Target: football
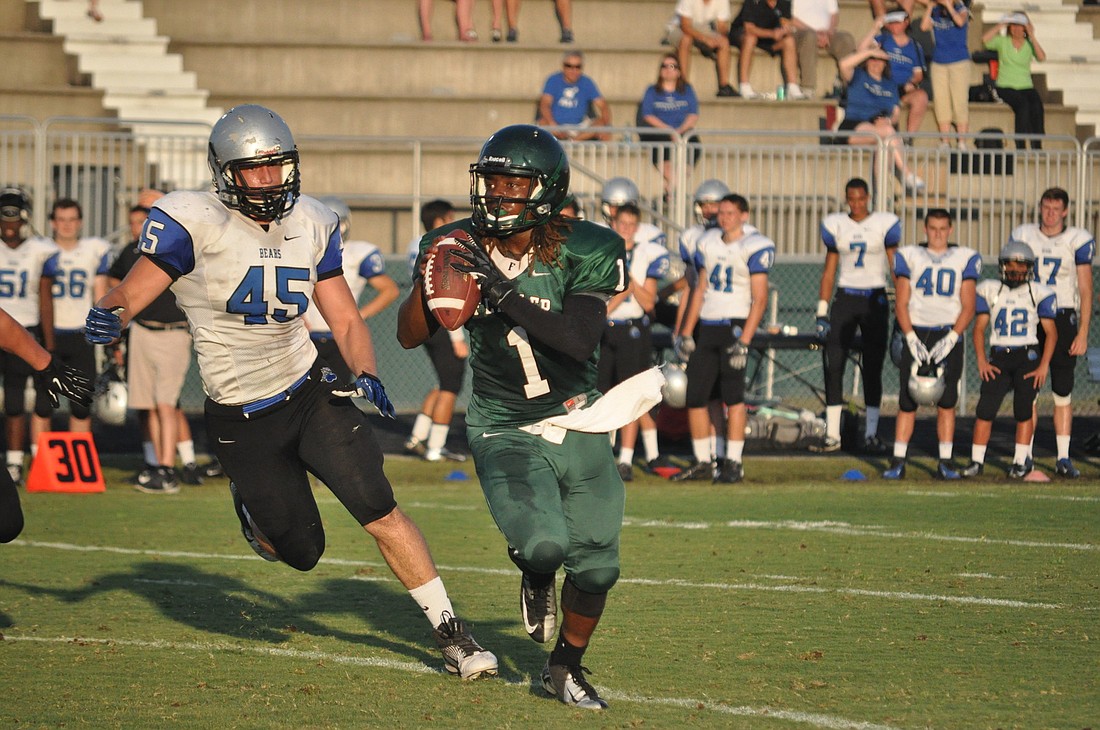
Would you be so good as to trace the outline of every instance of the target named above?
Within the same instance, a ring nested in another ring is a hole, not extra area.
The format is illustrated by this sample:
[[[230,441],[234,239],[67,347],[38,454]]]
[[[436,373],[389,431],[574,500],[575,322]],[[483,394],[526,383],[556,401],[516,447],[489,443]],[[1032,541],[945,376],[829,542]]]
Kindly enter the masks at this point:
[[[424,292],[428,308],[441,325],[451,331],[460,329],[474,313],[480,302],[480,290],[474,277],[454,270],[450,264],[463,261],[454,252],[466,248],[464,244],[476,245],[466,231],[457,230],[435,240],[435,251],[429,255],[425,265]]]

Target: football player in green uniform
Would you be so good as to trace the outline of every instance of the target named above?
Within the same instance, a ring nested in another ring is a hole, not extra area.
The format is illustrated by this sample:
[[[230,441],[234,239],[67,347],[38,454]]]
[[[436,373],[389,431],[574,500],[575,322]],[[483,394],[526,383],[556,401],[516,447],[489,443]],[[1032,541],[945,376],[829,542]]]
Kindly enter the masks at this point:
[[[471,171],[471,216],[430,232],[421,240],[421,263],[436,240],[457,228],[470,233],[478,244],[469,246],[466,265],[452,264],[478,278],[483,301],[466,325],[470,337],[473,390],[466,418],[468,440],[484,494],[495,522],[508,541],[508,554],[522,572],[521,609],[526,630],[535,642],[551,641],[557,627],[556,570],[564,565],[565,577],[561,592],[562,623],[541,678],[546,691],[570,706],[599,710],[608,706],[586,680],[581,660],[604,609],[608,592],[619,577],[619,541],[625,491],[614,461],[604,418],[578,429],[577,419],[601,410],[596,386],[598,347],[605,325],[607,300],[625,288],[624,241],[607,227],[559,215],[567,200],[570,170],[564,150],[551,134],[535,126],[514,124],[489,137]],[[399,312],[398,339],[406,349],[420,345],[438,325],[426,308],[420,276]]]

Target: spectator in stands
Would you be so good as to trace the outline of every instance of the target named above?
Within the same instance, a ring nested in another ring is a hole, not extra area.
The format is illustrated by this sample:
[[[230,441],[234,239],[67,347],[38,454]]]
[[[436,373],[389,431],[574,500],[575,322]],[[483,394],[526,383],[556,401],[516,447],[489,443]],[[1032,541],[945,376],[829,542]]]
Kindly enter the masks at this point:
[[[449,460],[465,461],[466,455],[448,450],[445,445],[448,437],[458,393],[463,385],[469,348],[462,329],[451,331],[439,327],[422,345],[429,358],[437,378],[438,386],[431,389],[424,399],[409,436],[404,443],[405,451],[429,461]],[[421,209],[421,222],[425,231],[431,231],[454,221],[454,208],[448,201],[440,199],[428,202]],[[418,270],[417,261],[421,237],[415,235],[408,248],[408,263],[414,278]]]
[[[1031,66],[1033,60],[1044,61],[1047,56],[1035,37],[1034,28],[1026,14],[1022,12],[1007,14],[983,35],[984,47],[998,53],[998,68],[996,80],[996,88],[999,96],[1014,110],[1016,134],[1045,134],[1045,123],[1043,101],[1033,84]],[[1031,144],[1033,149],[1041,149],[1041,139],[1032,139]],[[1025,146],[1025,140],[1016,139],[1016,147],[1022,150]]]
[[[698,145],[698,136],[693,132],[699,117],[699,106],[693,87],[685,81],[677,54],[669,52],[662,57],[656,83],[646,89],[639,109],[640,125],[673,131],[693,145]],[[670,195],[672,183],[671,151],[667,145],[653,149],[653,162],[662,172],[666,199]],[[638,134],[642,142],[668,142],[671,138],[670,132],[649,132]],[[693,164],[697,156],[694,147],[690,158]]]
[[[678,0],[675,12],[678,28],[670,33],[669,42],[676,47],[682,78],[686,81],[689,77],[692,47],[696,48],[706,57],[714,60],[716,66],[718,97],[733,97],[737,95],[730,83],[730,41],[728,35],[730,31],[731,12],[729,0]]]
[[[563,70],[548,76],[539,101],[537,123],[541,126],[564,126],[572,128],[553,132],[555,137],[574,141],[604,139],[608,136],[598,132],[584,130],[590,126],[606,127],[612,122],[610,108],[593,80],[583,73],[584,53],[573,50],[565,53],[562,60]]]
[[[862,342],[860,359],[866,412],[863,452],[872,455],[885,453],[886,447],[878,436],[878,429],[882,396],[882,370],[887,349],[890,309],[886,288],[893,283],[894,254],[901,239],[901,225],[896,215],[885,211],[871,211],[869,185],[862,178],[852,178],[844,186],[848,212],[831,213],[822,220],[820,231],[826,254],[820,282],[815,325],[818,338],[823,344],[826,402],[826,433],[819,443],[810,445],[810,449],[820,453],[836,452],[841,448],[844,372],[858,329]]]
[[[597,385],[600,392],[607,393],[611,388],[652,367],[653,348],[651,330],[653,312],[656,304],[658,283],[669,273],[669,259],[667,247],[651,242],[635,242],[635,235],[639,226],[640,210],[630,203],[618,207],[610,225],[625,241],[627,266],[627,285],[624,291],[612,297],[607,304],[607,326],[601,340]],[[660,459],[656,422],[648,412],[619,429],[618,473],[624,482],[633,480],[633,460],[640,427],[647,459],[646,471],[653,474],[656,468],[669,465],[667,459]]]
[[[925,182],[905,164],[903,145],[896,133],[899,100],[897,87],[890,78],[889,58],[886,52],[876,47],[855,52],[841,61],[839,66],[841,77],[848,85],[848,100],[845,117],[840,126],[841,131],[874,132],[877,136],[853,134],[846,141],[852,145],[875,145],[878,138],[886,139],[892,152],[895,173],[910,192],[925,188]]]
[[[555,12],[560,28],[560,42],[564,44],[572,43],[575,39],[572,27],[572,0],[555,0]],[[506,38],[507,42],[518,42],[518,20],[520,0],[504,0],[508,27]],[[493,0],[494,33],[493,38],[494,42],[500,41],[498,21],[500,14],[500,0]]]
[[[677,481],[710,479],[718,483],[735,483],[743,480],[742,463],[746,425],[745,378],[749,349],[767,306],[769,272],[775,259],[775,243],[759,233],[746,230],[750,206],[744,197],[730,193],[719,203],[718,228],[708,232],[699,240],[693,263],[700,275],[678,334],[678,352],[687,359],[687,407],[694,459],[689,467],[672,478]],[[725,458],[714,464],[707,404],[716,384],[728,409]],[[709,280],[705,273],[717,269],[726,274]],[[698,323],[698,343],[692,335]]]
[[[174,294],[166,290],[145,309],[128,330],[126,368],[128,407],[138,412],[142,434],[144,466],[132,479],[135,489],[149,494],[171,494],[179,492],[179,482],[196,485],[202,483],[202,476],[195,462],[196,458],[189,425],[179,406],[179,398],[191,362],[192,340],[184,313],[176,306]],[[129,211],[131,242],[122,249],[107,272],[108,286],[117,286],[140,258],[139,239],[149,211],[148,207],[137,203]],[[182,472],[176,473],[175,466],[177,450],[183,465]],[[146,193],[144,200],[157,199]],[[116,350],[116,356],[121,359],[121,352]]]
[[[793,36],[794,28],[791,18],[791,0],[745,0],[741,10],[735,19],[730,34],[730,44],[740,48],[739,65],[739,92],[742,97],[748,99],[762,98],[750,84],[750,74],[753,52],[757,47],[772,56],[781,55],[786,98],[795,100],[807,98],[796,80],[798,76],[798,59]]]
[[[969,20],[968,4],[966,0],[916,0],[929,7],[922,18],[921,27],[924,31],[932,31],[935,43],[930,71],[933,94],[933,104],[938,127],[941,135],[949,134],[953,124],[960,136],[969,132],[969,111],[968,107],[971,67],[971,61],[967,43]],[[948,138],[944,135],[941,140],[941,147],[951,147]],[[958,143],[959,149],[967,149],[967,142],[961,138]]]
[[[54,349],[53,299],[51,294],[53,281],[46,273],[46,263],[58,250],[49,240],[33,234],[31,223],[31,197],[20,187],[8,187],[0,191],[0,265],[9,283],[0,287],[0,309],[12,317],[19,326],[27,329],[36,342],[50,352]],[[7,444],[6,467],[15,485],[22,485],[27,434],[27,418],[26,387],[28,378],[34,374],[33,370],[20,355],[0,353],[0,373],[3,379],[3,399]],[[39,389],[35,394],[30,430],[31,458],[36,454],[38,434],[49,430],[49,417],[52,413],[52,404],[46,393]]]
[[[922,47],[909,36],[909,13],[899,10],[890,12],[876,20],[873,28],[859,44],[859,50],[865,50],[877,46],[886,52],[889,58],[889,71],[891,80],[898,88],[900,104],[908,107],[907,132],[918,132],[928,109],[929,101],[928,93],[921,87],[924,76],[925,57]]]
[[[473,0],[452,0],[455,6],[455,17],[459,41],[473,42],[478,40],[478,35],[473,27]],[[418,5],[419,18],[422,36],[422,40],[427,42],[433,40],[432,25],[432,17],[434,0],[419,0]]]
[[[938,454],[936,477],[945,480],[960,479],[960,474],[953,461],[955,422],[959,392],[958,384],[963,372],[965,345],[961,342],[975,315],[976,285],[981,269],[981,256],[972,249],[949,242],[953,227],[953,215],[944,208],[933,208],[926,213],[924,224],[926,240],[923,244],[902,246],[894,254],[896,297],[895,311],[899,328],[905,337],[906,346],[901,353],[898,403],[893,454],[890,465],[883,474],[884,479],[904,479],[909,445],[915,429],[918,402],[909,385],[911,374],[927,375],[927,369],[943,368],[944,392],[936,401]]]
[[[96,371],[94,347],[85,341],[83,333],[87,311],[95,300],[107,290],[107,272],[111,256],[111,246],[106,240],[96,237],[82,237],[82,207],[75,199],[62,198],[55,201],[52,208],[50,218],[54,241],[58,249],[57,255],[48,260],[43,270],[54,279],[53,292],[55,343],[54,353],[58,360],[83,372],[92,373]],[[87,432],[91,430],[90,409],[81,404],[72,402],[68,428],[74,432]]]
[[[851,33],[838,29],[839,19],[839,6],[837,0],[792,0],[792,24],[795,28],[794,37],[801,74],[801,89],[806,96],[812,96],[815,91],[820,91],[817,86],[817,63],[819,50],[826,50],[837,62],[855,51],[855,41]]]

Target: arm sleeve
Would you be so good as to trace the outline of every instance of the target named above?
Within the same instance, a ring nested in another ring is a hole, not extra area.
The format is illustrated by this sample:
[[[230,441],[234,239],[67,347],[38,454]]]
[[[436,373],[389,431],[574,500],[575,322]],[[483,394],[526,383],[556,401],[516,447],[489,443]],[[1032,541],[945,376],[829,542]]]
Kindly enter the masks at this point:
[[[584,362],[592,355],[599,343],[606,326],[606,301],[600,296],[581,293],[565,296],[561,313],[545,311],[524,297],[512,296],[505,300],[501,311],[518,325],[523,327],[531,337],[579,362]]]

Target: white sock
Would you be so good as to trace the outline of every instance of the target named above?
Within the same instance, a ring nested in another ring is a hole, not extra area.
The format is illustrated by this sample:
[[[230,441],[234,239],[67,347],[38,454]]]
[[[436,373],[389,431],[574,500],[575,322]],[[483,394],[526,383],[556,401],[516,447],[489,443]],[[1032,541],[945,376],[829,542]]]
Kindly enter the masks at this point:
[[[953,453],[953,442],[939,442],[939,458],[942,460],[951,460]]]
[[[984,464],[987,447],[986,445],[982,445],[972,444],[972,461],[980,464]]]
[[[839,441],[841,437],[840,428],[843,405],[832,405],[826,407],[826,436]]]
[[[37,444],[33,442],[30,446],[30,452],[32,460],[36,457],[37,453]]]
[[[449,425],[445,424],[435,424],[433,423],[430,428],[427,443],[427,449],[430,451],[440,451],[445,446],[449,431]]]
[[[898,458],[905,459],[907,455],[908,442],[901,442],[895,440],[893,450],[893,457]]]
[[[1056,435],[1057,457],[1060,460],[1069,458],[1069,452],[1071,437],[1070,435]]]
[[[619,464],[632,464],[635,449],[623,447],[620,449],[619,460]]]
[[[409,590],[410,594],[424,612],[434,629],[444,622],[444,613],[449,617],[456,616],[441,577],[437,577],[420,587]]]
[[[659,457],[658,432],[655,427],[654,429],[642,430],[641,433],[643,443],[648,462]]]
[[[23,466],[24,455],[24,451],[8,450],[6,454],[6,464],[10,466]]]
[[[1014,464],[1023,464],[1029,456],[1030,446],[1028,443],[1016,443],[1013,461]]]
[[[157,455],[154,443],[150,441],[143,441],[142,444],[143,456],[145,463],[155,465],[159,463],[159,459]]]
[[[193,440],[188,440],[186,441],[181,441],[177,443],[177,452],[183,465],[195,464],[196,457]]]
[[[416,417],[411,434],[411,437],[418,441],[423,442],[427,440],[432,424],[431,416],[420,412]]]
[[[738,441],[730,440],[726,442],[727,457],[730,461],[737,462],[741,462],[743,459],[744,440]]]
[[[692,439],[692,444],[693,454],[696,460],[701,463],[711,461],[712,457],[711,445],[712,441],[710,437],[699,439]]]
[[[865,430],[865,438],[870,438],[876,436],[880,417],[880,407],[866,407]]]

